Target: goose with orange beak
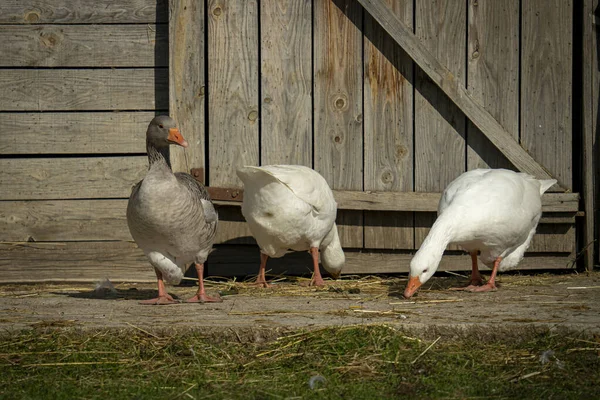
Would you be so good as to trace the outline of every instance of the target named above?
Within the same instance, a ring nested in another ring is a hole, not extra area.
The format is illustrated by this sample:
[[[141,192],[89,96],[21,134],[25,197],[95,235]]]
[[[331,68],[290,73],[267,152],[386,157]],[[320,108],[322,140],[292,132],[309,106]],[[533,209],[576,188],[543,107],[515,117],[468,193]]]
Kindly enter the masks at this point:
[[[178,145],[186,148],[188,144],[175,125],[174,120],[167,116],[158,116],[151,121],[147,130],[146,139],[149,167],[145,178],[133,188],[127,207],[127,221],[132,237],[146,255],[156,274],[158,285],[158,297],[141,302],[154,305],[178,303],[166,292],[165,283],[178,284],[182,279],[185,266],[193,263],[198,273],[199,285],[197,292],[188,302],[216,302],[222,300],[207,295],[204,287],[203,276],[204,264],[212,247],[218,223],[218,216],[205,187],[188,174],[172,172],[169,156],[169,145]]]
[[[495,279],[498,271],[504,271],[516,267],[523,257],[531,241],[542,213],[541,195],[555,184],[556,180],[539,180],[529,175],[503,169],[477,169],[464,173],[448,185],[441,197],[438,207],[438,217],[420,248],[411,261],[409,281],[404,292],[404,298],[410,298],[437,270],[445,249],[451,243],[457,244],[470,253],[472,264],[472,271],[469,283],[466,287],[454,289],[475,292],[496,290]],[[492,270],[490,279],[484,284],[478,268],[478,259]]]

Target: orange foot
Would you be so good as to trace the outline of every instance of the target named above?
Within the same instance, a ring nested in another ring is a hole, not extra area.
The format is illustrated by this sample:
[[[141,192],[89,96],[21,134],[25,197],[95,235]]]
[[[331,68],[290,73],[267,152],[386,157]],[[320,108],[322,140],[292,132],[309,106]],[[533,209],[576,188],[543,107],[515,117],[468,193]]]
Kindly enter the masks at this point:
[[[326,284],[320,276],[317,277],[313,277],[309,285],[310,286],[323,286]]]
[[[497,290],[496,284],[488,282],[487,284],[479,286],[475,286],[471,285],[464,289],[465,291],[476,292],[484,292],[493,291]]]
[[[186,303],[208,303],[206,302],[219,303],[224,301],[219,297],[212,297],[205,294],[196,294],[196,295],[186,301]]]
[[[176,304],[179,302],[175,300],[171,296],[167,294],[167,295],[157,297],[157,298],[141,301],[140,300],[139,304],[146,305],[163,305]]]

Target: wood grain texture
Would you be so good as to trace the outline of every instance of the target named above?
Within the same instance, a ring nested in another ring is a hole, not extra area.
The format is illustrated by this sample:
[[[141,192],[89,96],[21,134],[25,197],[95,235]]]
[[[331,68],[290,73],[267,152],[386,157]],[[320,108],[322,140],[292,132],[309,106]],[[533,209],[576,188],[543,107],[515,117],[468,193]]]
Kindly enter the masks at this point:
[[[0,267],[4,273],[0,277],[0,283],[60,281],[65,282],[95,282],[108,278],[112,282],[156,282],[155,275],[142,251],[132,242],[55,242],[53,243],[0,243]],[[224,246],[217,246],[215,251],[208,258],[209,276],[238,276],[255,275],[258,269],[259,252],[256,246]],[[412,254],[387,252],[370,253],[346,251],[346,264],[342,274],[407,273]],[[291,275],[311,275],[310,258],[307,253],[295,252],[278,259],[269,260],[268,269],[275,273],[287,273]],[[565,253],[549,256],[533,254],[526,257],[519,265],[519,270],[552,269],[573,269],[572,259]],[[471,268],[469,255],[458,255],[451,254],[443,256],[439,271],[467,271]],[[482,266],[482,271],[487,275],[488,271]]]
[[[131,192],[132,186],[144,177],[147,169],[147,157],[143,156],[125,157],[64,158],[34,158],[0,159],[0,200],[64,199],[87,198],[128,198]]]
[[[217,0],[209,0],[208,5],[208,40],[209,118],[209,160],[208,183],[213,186],[243,187],[236,174],[235,170],[243,165],[259,165],[259,116],[258,101],[259,81],[258,72],[259,68],[258,7],[256,1],[235,0],[231,1]],[[237,221],[236,211],[223,210],[220,217],[231,222],[221,224],[219,229],[221,237],[226,238],[246,237],[248,232],[245,223]],[[247,243],[247,239],[242,239],[239,243]]]
[[[36,241],[131,240],[126,220],[127,199],[117,199],[91,200],[54,200],[0,201],[0,242]],[[531,251],[573,251],[575,212],[544,212],[543,217]],[[219,216],[219,224],[215,243],[237,243],[256,244],[241,213],[239,205],[216,205]],[[396,222],[398,213],[393,211],[380,212],[389,217],[376,222],[385,229]],[[554,247],[545,245],[552,241],[557,242],[561,239]],[[352,243],[343,243],[343,247],[350,248]],[[390,248],[394,249],[394,243],[390,243]]]
[[[418,69],[416,75],[415,112],[415,190],[424,192],[441,191],[452,181],[465,171],[465,116],[428,77],[424,70]],[[466,71],[464,48],[466,33],[466,2],[459,3],[449,0],[428,0],[419,2],[416,9],[416,35],[424,46],[452,73],[457,83],[465,85]],[[419,248],[435,218],[433,214],[421,215],[415,215],[415,246]]]
[[[357,274],[362,275],[370,274],[403,273],[409,272],[409,264],[414,254],[407,252],[380,251],[376,252],[353,251],[345,250],[346,262],[342,271],[343,275]],[[209,256],[210,271],[211,275],[224,276],[238,276],[255,275],[258,270],[260,259],[258,248],[253,246],[235,246],[221,245],[215,247],[215,251]],[[308,276],[312,273],[310,256],[306,253],[300,252],[292,252],[279,259],[269,259],[267,265],[268,273],[274,275],[303,275]],[[567,253],[558,253],[550,255],[531,253],[526,256],[518,266],[518,270],[553,269],[573,269],[572,256]],[[438,271],[470,271],[471,267],[470,255],[450,253],[444,255],[440,263]],[[484,275],[489,275],[489,270],[484,265],[479,264]]]
[[[168,78],[166,69],[103,69],[99,70],[27,69],[4,69],[0,75],[0,107],[0,111],[42,111],[129,110],[168,109]]]
[[[413,191],[413,117],[412,112],[413,100],[413,64],[410,58],[389,36],[368,13],[365,17],[364,37],[364,189],[382,191]],[[413,213],[393,213],[365,212],[365,226],[364,239],[366,248],[397,248],[410,249],[414,247]],[[412,27],[413,9],[413,2],[399,2],[388,0],[387,4],[408,26]]]
[[[480,104],[473,100],[465,86],[460,83],[460,79],[444,65],[444,61],[439,59],[428,50],[426,45],[416,36],[410,30],[402,21],[398,19],[385,3],[375,0],[357,0],[362,6],[378,21],[396,42],[400,44],[422,70],[456,105],[517,168],[539,178],[550,178],[548,171],[531,157]],[[419,4],[417,11],[432,4],[437,6],[427,15],[433,18],[451,18],[456,9],[465,9],[461,4],[445,13],[439,12],[443,8],[439,2],[424,2]],[[464,25],[459,22],[451,25],[460,30]],[[554,190],[564,190],[556,184]]]
[[[209,152],[210,168],[208,181],[210,185],[242,187],[241,181],[237,178],[236,169],[245,165],[258,165],[259,159],[258,129],[259,125],[258,104],[258,21],[256,1],[235,0],[231,1],[217,0],[210,0],[207,5],[208,20],[209,62],[208,67],[209,83]]]
[[[467,56],[468,62],[468,89],[474,100],[483,106],[504,128],[517,142],[519,138],[519,23],[520,0],[506,0],[504,1],[469,1],[468,50]],[[484,168],[514,168],[507,158],[469,121],[467,127],[467,169]]]
[[[0,154],[77,154],[142,153],[146,152],[145,143],[145,134],[148,124],[155,117],[155,112],[85,112],[47,113],[2,113],[2,133],[0,137]]]
[[[521,143],[535,159],[544,165],[563,187],[572,189],[572,112],[571,108],[572,98],[572,46],[573,0],[530,0],[522,4],[521,95]]]
[[[361,32],[362,10],[357,3],[349,0],[319,0],[314,2],[314,33],[313,37],[314,77],[314,115],[315,121],[314,144],[314,168],[323,175],[333,189],[363,190],[363,178],[363,147],[362,72],[362,37]],[[338,212],[339,232],[342,243],[352,243],[352,247],[363,247],[363,212],[347,212]]]
[[[262,88],[261,111],[261,165],[280,164],[298,164],[312,167],[312,90],[311,29],[312,7],[310,1],[300,0],[279,0],[262,2],[260,8],[261,30],[261,82]]]
[[[11,282],[33,282],[37,283],[46,281],[81,282],[95,282],[108,278],[112,282],[156,282],[156,278],[153,270],[144,254],[134,243],[128,242],[57,242],[53,243],[0,243],[0,267],[3,272],[0,281],[4,283]]]
[[[170,5],[169,40],[169,84],[170,114],[175,120],[182,134],[189,143],[189,147],[185,149],[174,145],[170,151],[172,167],[174,171],[180,171],[189,173],[192,168],[206,168],[205,157],[205,103],[206,97],[205,66],[206,50],[204,40],[204,22],[205,16],[204,3],[193,0],[185,0],[181,1],[171,0]]]
[[[52,201],[0,201],[0,242],[53,241],[88,241],[117,240],[132,241],[127,225],[126,216],[127,200],[56,200]]]
[[[3,26],[0,30],[0,46],[3,53],[10,56],[0,57],[0,67],[168,67],[168,33],[166,25],[147,24],[147,25],[19,25]]]
[[[0,15],[0,24],[38,24],[57,23],[61,24],[72,23],[116,24],[125,23],[132,23],[149,24],[157,22],[167,22],[167,0],[97,0],[92,2],[87,0],[3,0]]]
[[[591,271],[598,262],[598,241],[594,234],[600,227],[600,220],[598,220],[596,208],[600,201],[600,177],[600,159],[598,159],[598,141],[597,137],[598,107],[600,93],[598,59],[598,39],[596,32],[594,13],[598,6],[598,0],[584,0],[581,9],[582,14],[580,17],[583,23],[582,52],[583,61],[582,66],[582,80],[583,90],[581,103],[583,116],[582,134],[583,156],[583,180],[582,193],[585,215],[582,226],[582,238],[583,242],[579,247],[584,249],[583,259],[586,269]]]

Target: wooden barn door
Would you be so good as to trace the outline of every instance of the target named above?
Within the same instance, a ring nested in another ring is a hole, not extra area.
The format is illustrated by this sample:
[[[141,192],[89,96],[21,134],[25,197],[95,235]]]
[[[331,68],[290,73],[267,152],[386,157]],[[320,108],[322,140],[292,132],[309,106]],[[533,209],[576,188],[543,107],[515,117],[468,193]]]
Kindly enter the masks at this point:
[[[419,247],[433,222],[439,194],[449,182],[467,170],[480,167],[505,167],[524,171],[542,178],[553,176],[560,181],[544,199],[544,216],[522,268],[564,268],[575,253],[575,216],[578,209],[577,194],[573,194],[572,127],[571,123],[573,0],[484,1],[419,0],[406,2],[387,0],[211,0],[204,2],[171,0],[170,7],[170,108],[193,147],[173,154],[175,168],[192,172],[211,187],[218,203],[221,220],[217,250],[211,257],[212,265],[229,267],[224,273],[251,273],[258,260],[258,253],[239,209],[242,186],[234,171],[241,165],[304,164],[322,173],[334,190],[340,208],[338,219],[341,240],[347,254],[347,272],[404,272],[415,249]],[[450,251],[441,268],[462,269],[470,267],[464,255]],[[306,261],[303,255],[293,255],[278,264],[287,270]]]

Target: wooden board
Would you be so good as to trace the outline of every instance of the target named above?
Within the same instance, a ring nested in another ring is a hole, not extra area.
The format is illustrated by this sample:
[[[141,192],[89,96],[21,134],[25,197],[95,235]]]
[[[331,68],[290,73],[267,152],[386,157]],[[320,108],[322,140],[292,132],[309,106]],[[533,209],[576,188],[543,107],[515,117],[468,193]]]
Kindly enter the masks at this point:
[[[203,2],[192,0],[177,1],[170,1],[169,45],[169,84],[170,113],[175,120],[182,134],[189,143],[188,148],[184,149],[178,146],[171,146],[170,157],[173,170],[190,173],[192,169],[205,169],[205,127],[205,104],[206,97],[205,66],[206,50],[204,40],[204,30],[205,11]]]
[[[535,159],[544,165],[563,187],[572,189],[572,113],[571,109],[572,73],[572,46],[573,0],[530,0],[522,4],[521,95],[521,143]]]
[[[365,17],[364,36],[364,189],[382,191],[404,191],[411,192],[413,188],[413,100],[413,64],[410,58],[389,36],[368,13]],[[365,212],[364,245],[368,248],[393,248],[412,249],[414,245],[413,213],[399,213]],[[388,5],[408,26],[412,26],[413,10],[413,3],[387,0]]]
[[[312,90],[311,29],[312,7],[310,1],[299,0],[261,2],[260,10],[261,30],[261,144],[261,165],[280,164],[298,164],[312,167]]]
[[[51,201],[0,201],[0,242],[53,241],[90,241],[117,240],[132,241],[127,225],[126,216],[127,200],[55,200]]]
[[[427,76],[423,70],[417,68],[416,77],[415,110],[415,191],[432,191],[441,192],[453,180],[465,171],[465,116]],[[466,34],[466,2],[457,3],[451,0],[428,0],[418,2],[415,12],[416,35],[427,49],[453,73],[457,82],[465,84],[466,72],[464,49]],[[419,248],[436,216],[432,214],[415,216],[415,246]]]
[[[168,78],[166,69],[105,69],[95,70],[85,69],[81,70],[49,69],[4,69],[0,75],[0,111],[29,111],[120,110],[166,110],[168,106]]]
[[[168,34],[167,25],[146,24],[146,25],[19,25],[3,26],[0,30],[0,45],[5,56],[0,58],[0,67],[163,67],[168,66]]]
[[[0,282],[33,282],[37,283],[48,281],[94,282],[101,281],[107,278],[112,282],[156,282],[156,278],[153,270],[142,251],[132,242],[79,242],[71,243],[59,242],[57,243],[0,243],[0,267],[3,271]]]
[[[131,192],[132,186],[144,177],[147,169],[147,156],[113,157],[67,158],[18,158],[0,159],[0,200],[60,199],[89,198],[128,198]]]
[[[208,183],[213,186],[225,186],[242,187],[241,182],[235,174],[236,169],[244,165],[258,165],[259,159],[258,154],[259,150],[258,133],[259,120],[258,109],[258,46],[257,5],[256,1],[235,0],[231,1],[217,0],[209,0],[208,8],[209,72],[209,157],[210,169]]]
[[[259,165],[259,113],[258,98],[259,84],[258,71],[259,67],[258,8],[256,1],[234,0],[230,1],[218,0],[209,0],[208,5],[208,51],[209,107],[208,182],[212,186],[243,187],[235,172],[241,165]],[[230,230],[223,233],[224,237],[240,237],[247,236],[247,227],[242,222],[236,222],[238,210],[224,209],[219,216],[223,219],[232,221],[227,225],[223,225],[219,230]]]
[[[474,100],[480,103],[504,128],[517,142],[519,138],[519,25],[520,0],[506,0],[504,1],[470,1],[468,13],[469,18],[468,35],[468,69],[467,88]],[[468,169],[483,168],[514,168],[506,158],[479,130],[472,122],[467,123],[467,155]]]
[[[37,24],[58,23],[62,24],[71,23],[91,23],[98,24],[105,23],[109,24],[130,23],[150,24],[157,22],[167,23],[167,0],[121,0],[117,2],[113,0],[97,0],[92,2],[84,0],[3,0],[0,15],[0,24]]]
[[[345,251],[346,263],[342,271],[342,275],[361,274],[409,273],[409,264],[414,254],[407,252],[399,252],[385,251],[375,252]],[[229,246],[224,245],[215,247],[215,251],[209,256],[210,274],[220,276],[236,276],[255,275],[258,271],[260,259],[258,248],[252,246]],[[309,275],[313,272],[310,257],[306,252],[292,252],[279,259],[269,259],[267,265],[268,275]],[[524,270],[547,269],[573,269],[573,264],[569,254],[565,253],[558,253],[554,255],[542,255],[534,253],[527,255],[519,265],[519,269]],[[471,267],[470,255],[456,253],[449,253],[444,255],[437,271],[470,271]],[[481,269],[484,274],[489,276],[489,269],[480,263]]]
[[[314,32],[313,36],[314,78],[314,115],[315,121],[314,144],[314,168],[325,177],[332,189],[362,190],[363,143],[362,74],[362,37],[360,29],[362,25],[362,10],[358,3],[348,0],[319,0],[314,2]],[[359,248],[363,246],[363,213],[351,211],[338,212],[339,232],[341,242]]]
[[[583,150],[582,154],[583,180],[582,191],[583,203],[586,215],[582,222],[582,239],[583,261],[587,270],[591,271],[598,259],[598,242],[595,238],[595,232],[600,226],[596,209],[600,203],[598,195],[600,191],[600,163],[598,158],[597,117],[600,92],[598,92],[599,85],[598,60],[598,40],[595,23],[598,17],[594,15],[594,11],[598,9],[598,0],[583,0],[580,16],[582,20],[582,82],[583,90],[581,104],[583,116],[582,133],[582,140]]]
[[[145,134],[148,124],[155,117],[155,112],[76,112],[54,113],[9,113],[2,113],[2,134],[0,142],[0,154],[81,154],[142,153],[146,152],[145,141]]]
[[[0,277],[0,283],[19,282],[43,282],[48,281],[95,282],[108,278],[112,282],[155,282],[155,275],[142,251],[131,242],[59,242],[57,243],[30,243],[0,244],[0,267],[4,273]],[[258,270],[259,252],[255,246],[217,246],[215,251],[208,256],[209,276],[242,276],[255,274]],[[406,273],[412,254],[383,252],[375,253],[351,252],[347,251],[343,274]],[[310,275],[310,257],[305,252],[297,252],[286,255],[282,258],[269,260],[268,269],[277,274],[286,272],[291,275]],[[551,256],[533,254],[524,259],[518,267],[523,270],[544,269],[573,269],[572,263],[567,254],[559,254]],[[470,256],[449,254],[444,256],[440,264],[439,271],[466,271],[470,269]],[[482,268],[485,275],[490,272]]]

